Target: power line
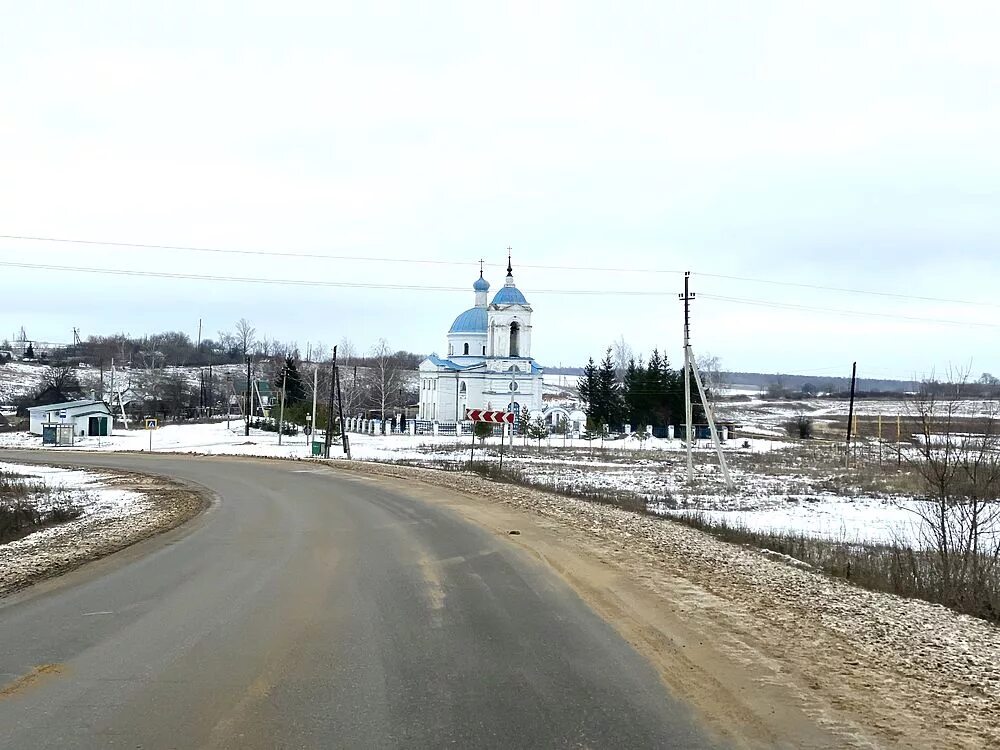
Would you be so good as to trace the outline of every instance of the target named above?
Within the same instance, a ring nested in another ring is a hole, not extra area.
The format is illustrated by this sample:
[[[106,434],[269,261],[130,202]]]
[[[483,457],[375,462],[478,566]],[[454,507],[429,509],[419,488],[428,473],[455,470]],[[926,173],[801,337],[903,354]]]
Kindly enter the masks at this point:
[[[286,252],[211,247],[103,241],[69,238],[60,238],[25,235],[0,235],[0,239],[156,250],[168,250],[268,257],[388,263],[401,263],[422,265],[475,266],[479,261],[453,261],[437,259],[346,255],[292,251]],[[886,298],[1000,308],[1000,303],[961,299],[905,294],[873,289],[864,289],[727,274],[692,271],[693,275],[732,281],[772,285],[857,295],[877,296]],[[671,269],[657,268],[566,265],[518,263],[519,267],[540,270],[683,275],[683,271]],[[491,268],[503,265],[487,263]]]
[[[467,287],[420,285],[292,279],[223,275],[215,275],[157,271],[148,271],[114,268],[102,268],[48,264],[40,264],[0,261],[0,267],[6,267],[110,275],[116,275],[149,278],[245,283],[273,285],[398,290],[452,292],[469,292]],[[532,294],[562,294],[566,295],[662,297],[668,293],[661,291],[558,289],[534,289]]]
[[[174,272],[25,263],[0,260],[0,267],[6,267],[93,274],[167,279],[243,283],[284,286],[451,292],[468,292],[466,287],[397,284],[385,283],[335,281],[199,274]],[[800,310],[832,314],[902,320],[925,323],[988,328],[1000,328],[1000,324],[972,321],[961,321],[865,311],[821,307],[703,293],[703,298],[738,304],[784,309]],[[663,291],[563,289],[537,289],[533,294],[591,296],[665,297],[670,293]]]
[[[782,309],[800,310],[842,315],[904,320],[924,323],[991,328],[1000,328],[1000,324],[972,321],[962,321],[903,315],[898,314],[813,306],[777,302],[773,301],[708,294],[702,294],[703,298],[739,304]]]
[[[978,301],[904,294],[874,290],[866,290],[806,283],[782,281],[772,279],[748,277],[703,272],[696,275],[713,278],[809,289],[861,295],[867,295],[898,299],[989,307],[1000,307],[1000,303],[994,303]]]

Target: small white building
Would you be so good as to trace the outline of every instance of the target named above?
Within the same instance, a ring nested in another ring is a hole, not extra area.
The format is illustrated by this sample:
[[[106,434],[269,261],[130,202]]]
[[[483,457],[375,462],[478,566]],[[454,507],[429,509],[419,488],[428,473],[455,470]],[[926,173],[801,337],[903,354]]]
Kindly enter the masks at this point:
[[[531,356],[532,308],[514,282],[512,268],[509,260],[505,284],[488,304],[489,283],[481,276],[474,282],[475,306],[458,315],[447,334],[447,358],[432,354],[420,364],[420,390],[418,419],[448,423],[463,422],[468,408],[535,413],[543,410],[543,388],[542,369]]]
[[[110,408],[103,401],[91,399],[44,405],[29,408],[29,433],[42,436],[44,425],[72,424],[74,436],[107,436],[111,434],[113,423],[113,416]]]

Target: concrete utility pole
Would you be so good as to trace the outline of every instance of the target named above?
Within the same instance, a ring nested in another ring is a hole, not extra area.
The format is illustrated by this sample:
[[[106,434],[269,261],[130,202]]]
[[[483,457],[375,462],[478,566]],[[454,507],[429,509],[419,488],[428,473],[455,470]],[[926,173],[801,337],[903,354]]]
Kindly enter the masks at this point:
[[[310,441],[315,442],[318,436],[317,431],[317,423],[316,419],[318,384],[318,372],[319,366],[317,363],[314,367],[314,382],[311,419],[310,428]],[[312,446],[310,444],[310,455],[312,455],[311,450]]]
[[[247,372],[246,379],[246,398],[245,421],[245,436],[249,436],[250,432],[250,416],[252,409],[251,370],[251,358],[248,354],[246,357]]]
[[[693,458],[692,454],[693,438],[693,420],[691,399],[690,394],[691,390],[690,375],[691,370],[690,351],[690,312],[689,303],[696,296],[689,292],[689,286],[690,272],[685,272],[684,279],[684,293],[678,297],[684,302],[684,385],[685,407],[685,431],[687,467],[687,478],[689,483],[693,482]]]
[[[282,369],[282,385],[280,407],[278,433],[278,445],[282,446],[283,428],[283,419],[285,399],[285,394],[287,379],[287,366]]]
[[[692,456],[693,434],[693,420],[690,387],[691,374],[693,374],[708,424],[709,430],[718,458],[725,484],[728,490],[734,489],[710,404],[697,366],[690,341],[690,301],[695,298],[695,294],[689,291],[690,272],[685,272],[684,285],[684,294],[678,297],[684,301],[684,349],[685,371],[685,395],[688,483],[693,482],[693,461]]]

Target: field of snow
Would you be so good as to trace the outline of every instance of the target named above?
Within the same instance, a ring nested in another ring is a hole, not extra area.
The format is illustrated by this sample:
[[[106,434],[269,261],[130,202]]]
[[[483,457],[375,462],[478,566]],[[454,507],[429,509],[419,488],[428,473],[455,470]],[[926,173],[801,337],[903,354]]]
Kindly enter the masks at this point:
[[[105,486],[100,475],[86,471],[53,467],[0,462],[0,471],[14,473],[27,482],[44,484],[51,492],[39,497],[36,503],[40,510],[46,510],[53,506],[71,504],[81,509],[82,516],[59,527],[47,527],[5,545],[9,550],[19,546],[35,546],[57,528],[69,528],[105,519],[115,519],[143,514],[148,508],[148,499],[140,493]]]
[[[645,500],[652,509],[663,514],[697,512],[760,530],[781,530],[844,541],[907,542],[918,546],[922,541],[913,497],[868,492],[832,481],[837,471],[815,469],[816,458],[796,453],[791,442],[761,438],[739,439],[727,442],[726,449],[736,490],[727,493],[710,443],[704,440],[695,452],[695,485],[688,486],[683,442],[653,439],[640,443],[635,437],[602,443],[552,436],[541,444],[515,437],[513,454],[505,444],[505,464],[531,482],[557,489],[588,493],[625,494]],[[284,436],[279,446],[277,434],[254,429],[245,437],[243,423],[234,419],[228,429],[225,421],[207,424],[171,425],[152,431],[120,431],[108,438],[82,438],[70,451],[149,451],[152,437],[152,451],[311,459],[311,448],[304,436]],[[349,434],[354,460],[413,463],[428,466],[459,466],[469,460],[471,438],[396,435],[380,436]],[[0,447],[41,448],[41,438],[23,432],[0,434]],[[476,441],[476,460],[490,462],[498,461],[499,438],[487,439],[485,449]],[[336,443],[330,456],[338,461],[347,457]]]
[[[849,413],[850,403],[848,399],[827,399],[767,400],[756,397],[741,401],[721,401],[715,406],[717,418],[742,424],[746,430],[756,434],[782,436],[786,434],[785,425],[799,415],[804,415],[818,422],[839,420],[843,423]],[[894,435],[896,416],[905,418],[916,414],[914,401],[902,399],[859,399],[855,402],[854,413],[861,420],[869,420],[882,416],[885,435]],[[981,417],[995,411],[998,405],[996,401],[969,400],[956,403],[956,416],[970,418]]]

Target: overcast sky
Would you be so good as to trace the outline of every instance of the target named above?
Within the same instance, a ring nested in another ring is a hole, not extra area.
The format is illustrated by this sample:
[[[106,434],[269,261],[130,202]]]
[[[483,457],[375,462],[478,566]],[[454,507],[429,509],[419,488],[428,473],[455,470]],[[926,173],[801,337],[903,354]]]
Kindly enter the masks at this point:
[[[665,347],[676,363],[681,354],[681,271],[693,271],[695,352],[716,354],[728,369],[848,375],[855,358],[863,375],[908,377],[959,364],[1000,373],[1000,141],[1000,6],[992,2],[691,3],[662,0],[650,3],[334,3],[5,3],[0,31],[0,234],[417,261],[397,262],[258,256],[0,239],[0,262],[443,289],[343,288],[119,276],[1,265],[0,339],[24,325],[32,339],[68,341],[76,325],[84,334],[182,329],[195,336],[200,317],[209,336],[246,316],[267,336],[301,343],[350,339],[362,350],[383,336],[396,348],[442,353],[450,320],[470,305],[480,257],[495,291],[503,283],[507,245],[512,246],[516,281],[534,307],[533,355],[545,365],[580,364],[622,334],[639,351]],[[948,302],[822,290],[817,285],[953,300]],[[865,317],[827,311],[861,311],[889,317]]]

